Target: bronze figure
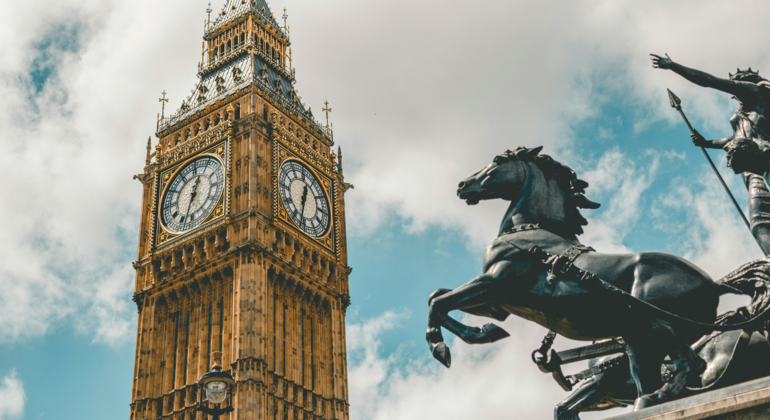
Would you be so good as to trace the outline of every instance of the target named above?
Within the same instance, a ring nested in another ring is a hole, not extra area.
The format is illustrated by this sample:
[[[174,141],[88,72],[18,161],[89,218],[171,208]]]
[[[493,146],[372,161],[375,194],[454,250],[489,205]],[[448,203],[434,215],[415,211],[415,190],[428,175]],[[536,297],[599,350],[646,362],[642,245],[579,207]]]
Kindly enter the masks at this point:
[[[483,274],[454,290],[438,289],[429,297],[429,319],[426,337],[434,357],[448,367],[451,363],[450,350],[443,341],[441,327],[445,328],[470,344],[494,342],[509,335],[494,323],[478,328],[466,326],[448,315],[453,309],[501,321],[514,314],[544,326],[568,338],[587,341],[621,338],[629,361],[630,373],[636,386],[635,410],[673,399],[681,394],[688,382],[696,381],[707,368],[706,363],[691,346],[706,333],[739,329],[764,331],[764,318],[770,313],[770,298],[757,292],[758,282],[741,274],[716,283],[698,267],[678,256],[657,252],[617,255],[600,253],[582,245],[577,238],[586,222],[579,209],[600,207],[583,196],[588,184],[578,178],[572,170],[540,152],[541,147],[533,149],[521,147],[496,156],[492,163],[459,184],[457,195],[471,206],[483,200],[502,199],[511,202],[501,223],[498,236],[484,253]],[[750,315],[743,322],[714,324],[719,296],[726,293],[741,293],[755,296],[752,303],[746,310]],[[661,377],[661,365],[668,356],[670,361],[671,377]]]

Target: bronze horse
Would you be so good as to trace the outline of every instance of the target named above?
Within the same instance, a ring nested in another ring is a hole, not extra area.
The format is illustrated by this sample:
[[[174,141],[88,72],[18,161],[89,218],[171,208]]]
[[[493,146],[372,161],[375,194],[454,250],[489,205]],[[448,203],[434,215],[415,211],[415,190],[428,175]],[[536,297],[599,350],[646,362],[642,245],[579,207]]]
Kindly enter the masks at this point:
[[[447,315],[450,311],[457,310],[502,321],[512,314],[530,320],[571,339],[589,341],[622,337],[636,389],[635,410],[674,399],[684,389],[689,379],[696,378],[706,369],[705,361],[689,346],[703,335],[703,331],[653,317],[641,316],[624,301],[614,299],[576,282],[559,278],[531,258],[530,248],[537,247],[550,254],[568,256],[575,266],[589,272],[640,300],[684,318],[704,323],[714,323],[719,296],[725,293],[736,293],[735,289],[715,283],[704,271],[679,256],[658,252],[645,252],[621,255],[599,253],[582,246],[576,237],[587,223],[578,209],[600,207],[583,196],[588,183],[577,178],[573,170],[540,153],[541,147],[531,149],[520,147],[495,157],[492,163],[459,184],[457,195],[471,206],[482,200],[501,199],[511,202],[500,226],[499,235],[485,251],[481,275],[454,290],[438,289],[429,297],[429,319],[426,337],[433,356],[447,367],[451,364],[450,350],[443,341],[441,327],[445,328],[470,344],[494,342],[509,335],[495,324],[487,324],[481,328],[467,326]],[[664,382],[661,377],[661,365],[666,356],[670,356],[673,376]]]

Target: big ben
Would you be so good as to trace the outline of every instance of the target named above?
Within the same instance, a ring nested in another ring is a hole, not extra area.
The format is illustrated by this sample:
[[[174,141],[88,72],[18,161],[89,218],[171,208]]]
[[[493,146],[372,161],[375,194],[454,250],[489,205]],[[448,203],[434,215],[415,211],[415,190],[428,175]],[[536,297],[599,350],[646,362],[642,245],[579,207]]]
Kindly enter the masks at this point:
[[[197,85],[175,113],[158,121],[156,147],[149,144],[144,172],[137,176],[144,186],[134,300],[139,313],[131,407],[131,420],[173,419],[178,420],[204,419],[196,407],[200,397],[196,380],[211,369],[213,352],[222,352],[222,366],[236,379],[232,402],[235,410],[221,419],[290,419],[294,420],[349,419],[345,338],[345,313],[349,302],[344,193],[351,187],[343,178],[341,152],[335,155],[330,127],[318,123],[296,96],[288,33],[277,22],[264,0],[228,0],[221,11],[210,17],[204,32],[204,46]]]

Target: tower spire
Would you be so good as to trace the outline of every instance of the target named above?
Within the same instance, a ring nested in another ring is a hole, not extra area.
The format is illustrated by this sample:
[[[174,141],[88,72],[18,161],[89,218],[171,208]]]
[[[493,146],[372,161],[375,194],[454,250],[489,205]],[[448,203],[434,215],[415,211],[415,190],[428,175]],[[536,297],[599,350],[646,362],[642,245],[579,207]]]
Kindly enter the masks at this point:
[[[150,165],[151,155],[151,136],[149,136],[148,139],[147,147],[146,160],[146,166],[148,166]]]
[[[207,30],[210,25],[210,15],[212,11],[211,6],[211,2],[208,2],[208,6],[206,10],[207,14],[207,19],[206,26]]]

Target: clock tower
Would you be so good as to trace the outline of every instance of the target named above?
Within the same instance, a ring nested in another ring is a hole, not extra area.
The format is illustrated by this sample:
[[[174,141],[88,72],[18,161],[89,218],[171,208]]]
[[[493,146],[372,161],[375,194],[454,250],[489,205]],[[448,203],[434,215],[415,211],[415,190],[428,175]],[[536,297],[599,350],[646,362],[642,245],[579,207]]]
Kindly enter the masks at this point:
[[[332,131],[315,120],[296,95],[288,32],[277,23],[264,0],[228,0],[223,9],[207,22],[198,84],[173,115],[159,119],[157,129],[158,144],[153,149],[149,142],[144,172],[136,176],[144,186],[134,300],[139,312],[131,408],[131,420],[175,419],[180,420],[204,419],[203,414],[195,410],[199,397],[196,381],[211,368],[212,352],[221,351],[223,370],[229,370],[236,381],[232,412],[221,419],[282,420],[348,419],[345,313],[349,302],[344,193],[353,186],[344,182],[341,152],[334,154]]]

